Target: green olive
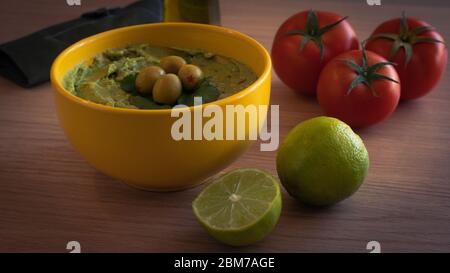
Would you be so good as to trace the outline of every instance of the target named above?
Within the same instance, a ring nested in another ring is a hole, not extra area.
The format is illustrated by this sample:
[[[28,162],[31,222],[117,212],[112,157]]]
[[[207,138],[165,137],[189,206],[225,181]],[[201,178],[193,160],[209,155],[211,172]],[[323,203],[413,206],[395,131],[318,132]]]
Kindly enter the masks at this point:
[[[163,68],[166,73],[172,73],[177,74],[179,70],[186,62],[184,59],[178,56],[167,56],[160,59],[160,66]]]
[[[173,74],[167,74],[160,77],[156,82],[153,88],[153,100],[158,103],[164,104],[168,104],[172,105],[175,104],[178,98],[182,92],[182,85],[180,80],[177,75]]]
[[[135,85],[137,90],[141,93],[145,94],[149,94],[152,92],[154,85],[159,78],[163,75],[165,74],[164,70],[158,66],[150,66],[141,70],[136,78]]]
[[[190,90],[194,89],[199,84],[203,77],[203,73],[201,69],[198,66],[190,64],[186,64],[181,67],[178,73],[178,75],[182,83],[182,84],[185,89]]]

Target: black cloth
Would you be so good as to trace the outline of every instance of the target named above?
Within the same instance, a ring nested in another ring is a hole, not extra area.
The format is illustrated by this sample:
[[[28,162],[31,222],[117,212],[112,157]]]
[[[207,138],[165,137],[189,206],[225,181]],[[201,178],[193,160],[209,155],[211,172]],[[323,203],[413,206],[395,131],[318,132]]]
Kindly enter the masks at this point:
[[[84,38],[100,32],[124,26],[148,23],[160,22],[163,18],[163,5],[162,0],[142,0],[121,8],[102,8],[91,12],[85,13],[78,18],[46,28],[21,38],[0,45],[0,74],[14,82],[24,87],[31,87],[49,80],[49,74],[52,63],[59,53],[63,51],[68,46]]]

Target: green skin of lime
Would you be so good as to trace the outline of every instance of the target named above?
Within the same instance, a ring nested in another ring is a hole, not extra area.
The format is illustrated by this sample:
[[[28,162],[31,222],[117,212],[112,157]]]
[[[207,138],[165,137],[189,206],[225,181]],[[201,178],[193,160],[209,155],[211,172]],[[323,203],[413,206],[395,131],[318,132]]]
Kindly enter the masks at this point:
[[[249,225],[235,229],[222,229],[213,227],[204,222],[195,209],[196,198],[192,205],[194,214],[199,222],[212,237],[221,242],[227,245],[234,246],[244,246],[254,244],[264,239],[274,228],[278,222],[282,207],[282,200],[280,187],[275,177],[265,172],[263,173],[273,178],[276,191],[276,195],[271,205],[263,216]],[[264,172],[260,170],[256,170],[259,172]]]
[[[256,243],[264,239],[273,229],[277,223],[281,212],[282,203],[281,200],[281,194],[274,201],[274,202],[268,213],[263,216],[258,222],[257,224],[249,226],[244,229],[240,230],[228,230],[226,231],[218,229],[213,229],[206,225],[201,221],[200,222],[210,235],[219,241],[225,244],[232,246],[242,246],[251,245]]]
[[[347,198],[357,191],[366,176],[369,165],[368,153],[361,139],[349,126],[337,119],[328,117],[317,117],[301,123],[292,130],[280,146],[277,156],[277,171],[282,184],[291,196],[308,205],[325,206],[334,204]]]

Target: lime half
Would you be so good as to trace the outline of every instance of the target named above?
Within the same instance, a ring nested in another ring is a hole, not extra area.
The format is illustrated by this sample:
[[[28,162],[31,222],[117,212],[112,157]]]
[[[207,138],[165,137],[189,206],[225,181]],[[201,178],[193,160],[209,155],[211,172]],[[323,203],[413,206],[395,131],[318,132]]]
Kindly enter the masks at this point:
[[[193,211],[198,220],[211,236],[226,244],[234,246],[239,246],[252,244],[261,240],[269,234],[276,224],[279,218],[281,210],[281,196],[279,184],[275,177],[263,171],[256,169],[236,169],[217,178],[199,194],[193,203]]]

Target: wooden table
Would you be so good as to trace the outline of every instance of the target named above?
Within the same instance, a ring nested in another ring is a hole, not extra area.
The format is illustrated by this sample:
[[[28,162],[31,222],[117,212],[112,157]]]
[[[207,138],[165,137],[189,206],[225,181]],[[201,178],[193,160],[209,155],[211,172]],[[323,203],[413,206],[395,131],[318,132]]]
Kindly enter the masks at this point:
[[[279,224],[266,240],[253,246],[241,248],[229,248],[218,243],[208,236],[196,222],[191,212],[190,203],[202,187],[175,193],[153,193],[136,190],[100,173],[86,163],[68,143],[56,119],[51,88],[48,83],[27,91],[0,77],[0,251],[65,252],[67,242],[73,240],[80,241],[83,252],[217,252],[221,251],[230,252],[366,252],[367,241],[379,240],[383,252],[450,251],[450,76],[448,71],[436,89],[423,99],[400,104],[394,115],[384,123],[358,132],[364,140],[370,154],[371,164],[368,176],[359,191],[351,198],[330,208],[314,209],[302,206],[284,192],[283,209]],[[427,1],[394,1],[398,4],[390,4],[382,0],[382,7],[370,7],[363,0],[343,1],[229,1],[221,1],[223,25],[239,30],[254,37],[270,50],[274,33],[283,20],[297,11],[313,8],[334,11],[349,17],[360,38],[366,38],[375,26],[386,19],[399,16],[402,10],[425,19],[450,40],[450,25],[448,19],[450,5],[437,2],[435,8]],[[118,0],[82,1],[82,7],[68,7],[63,0],[22,1],[4,0],[0,2],[0,43],[16,38],[51,24],[70,19],[85,11],[106,5],[121,5],[128,2]],[[272,87],[272,104],[280,104],[281,139],[296,124],[308,118],[321,115],[321,110],[315,100],[296,96],[274,76]],[[259,152],[259,144],[254,146],[230,167],[259,167],[275,174],[275,152]]]

